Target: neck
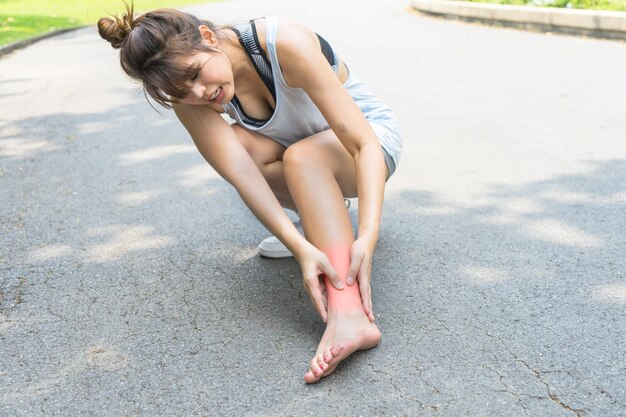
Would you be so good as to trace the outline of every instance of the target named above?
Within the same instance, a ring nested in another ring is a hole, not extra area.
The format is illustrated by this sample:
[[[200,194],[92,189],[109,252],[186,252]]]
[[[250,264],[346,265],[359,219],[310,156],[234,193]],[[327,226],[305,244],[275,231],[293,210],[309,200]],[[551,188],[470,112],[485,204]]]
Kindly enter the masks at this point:
[[[246,53],[241,45],[237,36],[232,30],[225,30],[226,37],[222,41],[219,47],[226,55],[229,59],[231,61],[233,74],[235,79],[235,85],[237,85],[237,81],[245,78],[249,76],[250,70],[254,70]]]

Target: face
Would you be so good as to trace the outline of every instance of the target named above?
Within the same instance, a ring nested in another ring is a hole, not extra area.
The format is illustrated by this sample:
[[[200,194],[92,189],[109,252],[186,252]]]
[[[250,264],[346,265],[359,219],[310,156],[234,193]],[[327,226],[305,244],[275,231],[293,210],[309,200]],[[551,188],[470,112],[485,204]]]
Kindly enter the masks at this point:
[[[182,58],[180,63],[195,69],[192,78],[186,81],[185,85],[189,90],[188,94],[178,101],[183,104],[200,105],[223,105],[231,101],[234,94],[234,80],[231,63],[227,56],[220,51],[215,52],[202,52]]]

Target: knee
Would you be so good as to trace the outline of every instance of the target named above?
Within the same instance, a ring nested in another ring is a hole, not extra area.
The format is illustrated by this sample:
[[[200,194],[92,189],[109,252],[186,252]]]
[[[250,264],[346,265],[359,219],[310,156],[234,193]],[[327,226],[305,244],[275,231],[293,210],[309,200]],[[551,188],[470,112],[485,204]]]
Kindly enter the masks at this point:
[[[285,171],[296,170],[300,170],[304,167],[315,165],[319,163],[317,155],[318,153],[314,146],[305,142],[297,142],[287,148],[283,156],[283,163]]]

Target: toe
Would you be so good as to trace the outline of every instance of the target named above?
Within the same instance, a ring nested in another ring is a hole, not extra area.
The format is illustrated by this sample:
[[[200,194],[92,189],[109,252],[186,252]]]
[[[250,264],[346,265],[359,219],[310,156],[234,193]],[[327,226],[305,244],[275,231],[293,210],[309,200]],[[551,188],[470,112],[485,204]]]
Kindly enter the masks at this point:
[[[304,377],[304,379],[306,383],[313,383],[318,381],[319,379],[319,378],[315,376],[311,370],[310,370],[308,371],[307,371]]]
[[[333,359],[333,355],[331,352],[330,348],[325,348],[322,354],[322,357],[325,363],[330,364],[332,359]]]
[[[325,361],[322,353],[321,353],[316,356],[317,363],[319,367],[322,371],[325,371],[327,368],[328,370],[328,363]]]
[[[320,378],[323,372],[318,363],[317,356],[311,360],[310,365],[310,370],[316,378]]]

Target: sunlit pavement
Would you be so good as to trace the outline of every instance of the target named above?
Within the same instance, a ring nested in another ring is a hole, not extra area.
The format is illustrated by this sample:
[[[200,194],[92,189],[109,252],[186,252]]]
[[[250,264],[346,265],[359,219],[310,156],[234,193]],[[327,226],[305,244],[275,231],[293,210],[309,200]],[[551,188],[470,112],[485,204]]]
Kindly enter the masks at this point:
[[[374,304],[384,341],[374,350],[354,355],[330,377],[311,387],[301,380],[323,330],[303,289],[296,261],[259,259],[255,245],[268,234],[247,211],[236,192],[205,163],[170,111],[155,112],[119,69],[117,53],[90,28],[49,39],[0,59],[0,414],[10,416],[116,416],[129,415],[277,416],[324,415],[351,416],[618,416],[626,414],[626,285],[624,251],[626,244],[626,118],[626,43],[530,33],[419,16],[403,0],[319,2],[235,1],[188,9],[224,23],[265,14],[282,14],[307,23],[328,39],[355,72],[396,111],[402,122],[405,146],[399,169],[388,183],[381,234],[373,272]]]

